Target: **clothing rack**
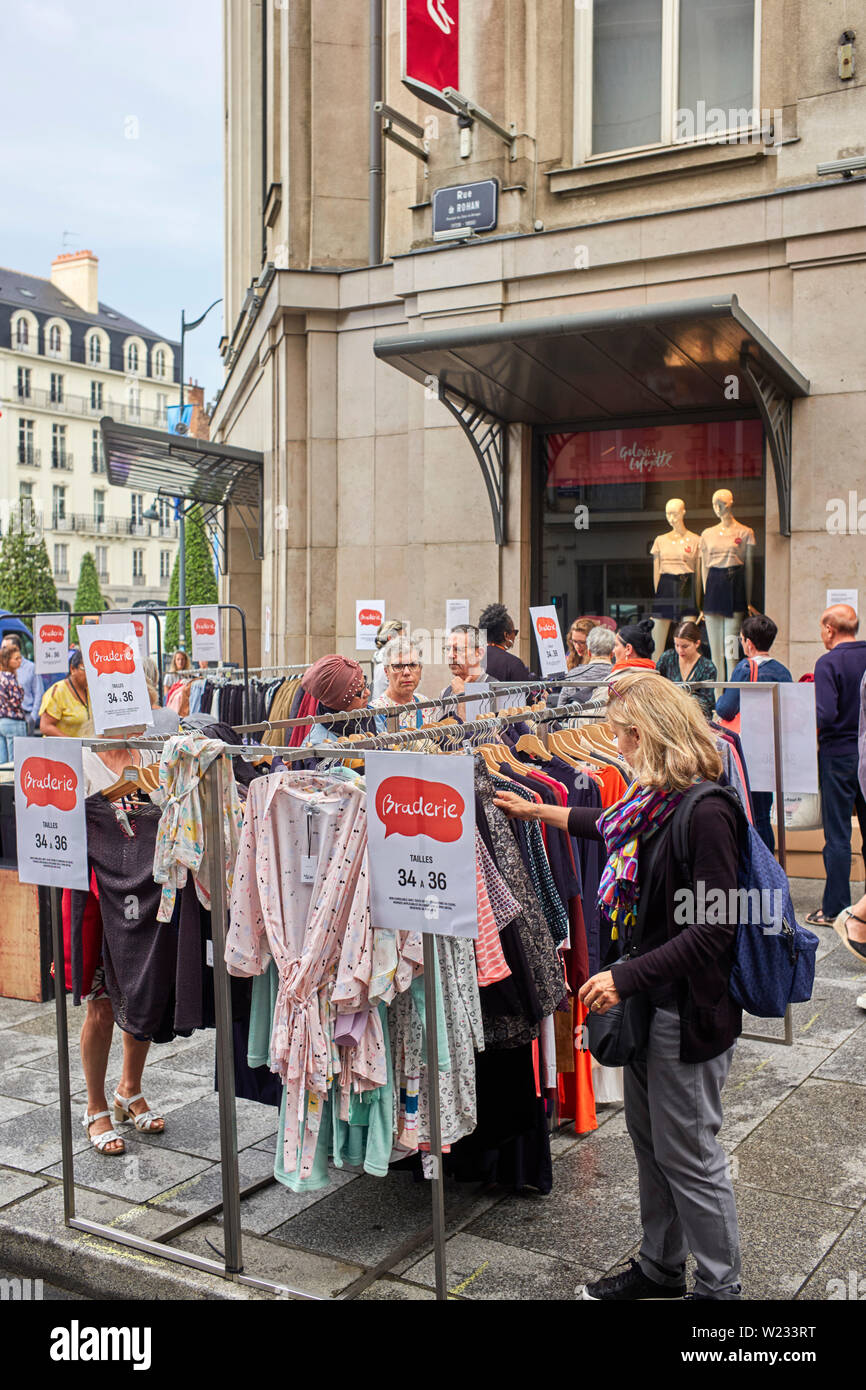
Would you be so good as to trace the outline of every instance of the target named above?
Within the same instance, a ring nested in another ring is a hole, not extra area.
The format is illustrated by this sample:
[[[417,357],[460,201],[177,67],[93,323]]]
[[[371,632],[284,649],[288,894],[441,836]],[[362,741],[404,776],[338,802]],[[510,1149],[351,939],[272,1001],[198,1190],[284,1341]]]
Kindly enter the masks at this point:
[[[210,890],[214,973],[217,1079],[219,1091],[219,1116],[222,1201],[168,1229],[159,1240],[151,1240],[76,1215],[71,1096],[65,981],[65,963],[60,886],[49,889],[54,958],[64,1217],[66,1226],[173,1262],[184,1264],[247,1286],[307,1301],[329,1301],[321,1295],[244,1273],[239,1201],[273,1182],[273,1177],[258,1180],[241,1191],[238,1165],[237,1130],[230,985],[224,959],[227,915],[223,821],[223,759],[217,756],[200,780],[205,794],[205,820],[208,843],[213,847]],[[436,1078],[429,1090],[432,1226],[406,1241],[336,1296],[337,1301],[353,1300],[385,1272],[432,1237],[437,1301],[447,1300],[444,1201],[439,1085],[435,942],[432,933],[422,933],[426,1027],[427,1076]],[[225,1247],[222,1262],[171,1247],[167,1242],[222,1210]],[[165,738],[111,739],[82,738],[82,746],[120,748],[162,747]],[[251,745],[224,745],[225,754],[248,759],[263,751],[280,755],[316,756],[318,750],[261,749]]]

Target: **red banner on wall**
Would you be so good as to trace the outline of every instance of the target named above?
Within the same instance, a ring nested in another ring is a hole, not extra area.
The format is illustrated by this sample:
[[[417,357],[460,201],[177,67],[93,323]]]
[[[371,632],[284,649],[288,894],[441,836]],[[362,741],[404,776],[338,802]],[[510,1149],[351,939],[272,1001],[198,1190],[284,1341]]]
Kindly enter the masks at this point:
[[[566,489],[589,485],[664,480],[754,478],[763,476],[763,431],[760,421],[743,420],[700,424],[667,425],[547,435],[547,486]]]
[[[451,87],[459,91],[459,0],[403,0],[402,32],[403,52],[403,83],[418,97],[428,103],[450,111],[455,109],[442,95],[443,88]]]

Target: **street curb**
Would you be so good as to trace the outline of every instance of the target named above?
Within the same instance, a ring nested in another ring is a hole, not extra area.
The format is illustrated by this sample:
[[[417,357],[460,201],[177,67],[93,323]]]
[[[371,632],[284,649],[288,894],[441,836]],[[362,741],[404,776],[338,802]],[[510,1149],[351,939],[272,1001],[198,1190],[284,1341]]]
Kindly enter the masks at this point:
[[[17,1228],[7,1221],[0,1224],[3,1264],[28,1278],[36,1278],[88,1299],[116,1301],[202,1301],[274,1301],[278,1296],[247,1287],[191,1267],[172,1263],[141,1251],[113,1244],[109,1240],[62,1226],[52,1234]]]

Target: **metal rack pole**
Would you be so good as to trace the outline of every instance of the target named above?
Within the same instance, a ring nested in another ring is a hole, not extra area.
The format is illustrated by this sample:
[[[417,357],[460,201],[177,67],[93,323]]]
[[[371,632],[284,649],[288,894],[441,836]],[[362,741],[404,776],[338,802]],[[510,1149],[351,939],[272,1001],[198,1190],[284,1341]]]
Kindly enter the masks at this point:
[[[224,964],[226,927],[225,838],[223,831],[224,799],[222,757],[216,757],[207,770],[202,783],[205,801],[204,813],[206,840],[210,847],[210,864],[211,930],[213,947],[215,1008],[217,1027],[216,1063],[219,1100],[221,1172],[225,1242],[225,1265],[227,1275],[235,1277],[242,1272],[242,1247],[233,1046],[233,1026],[229,979]],[[217,958],[223,967],[217,969]]]
[[[71,1224],[75,1214],[74,1164],[72,1145],[71,1089],[68,1042],[65,967],[65,952],[62,925],[62,888],[50,887],[49,895],[54,962],[54,981],[60,1112],[62,1169],[64,1204],[64,1218],[67,1225]]]
[[[429,932],[423,934],[423,953],[425,1012],[425,1028],[428,1092],[428,1108],[430,1135],[430,1155],[432,1166],[433,1229],[436,1297],[438,1301],[447,1300],[444,1198],[442,1171],[442,1150],[439,1073],[437,1003],[437,944],[435,936]]]

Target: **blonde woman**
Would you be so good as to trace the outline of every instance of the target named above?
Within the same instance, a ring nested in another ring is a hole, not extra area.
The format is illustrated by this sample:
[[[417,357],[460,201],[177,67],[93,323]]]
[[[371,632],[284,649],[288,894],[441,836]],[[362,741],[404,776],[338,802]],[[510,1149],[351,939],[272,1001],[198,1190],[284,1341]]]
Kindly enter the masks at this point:
[[[620,959],[591,978],[579,992],[585,1007],[601,1014],[629,995],[644,994],[651,1009],[646,1055],[624,1068],[625,1117],[637,1158],[643,1237],[639,1258],[625,1270],[585,1286],[584,1299],[608,1301],[679,1298],[685,1295],[685,1259],[690,1249],[697,1261],[694,1298],[732,1301],[740,1297],[740,1259],[735,1202],[724,1153],[716,1137],[722,1121],[721,1092],[731,1064],[734,1041],[741,1031],[742,1015],[728,991],[736,930],[736,910],[700,913],[693,899],[721,890],[712,900],[733,904],[738,883],[738,815],[725,793],[704,798],[695,805],[689,832],[689,881],[673,858],[670,830],[674,813],[694,784],[719,779],[722,762],[699,705],[676,685],[647,670],[625,670],[611,678],[608,713],[621,755],[635,776],[623,799],[598,817],[592,809],[534,806],[507,792],[497,795],[497,804],[511,816],[541,819],[567,828],[570,834],[603,840],[608,856],[599,887],[600,908],[616,931],[616,949],[627,953],[641,897],[643,929],[637,956]],[[721,922],[700,919],[720,915]]]

